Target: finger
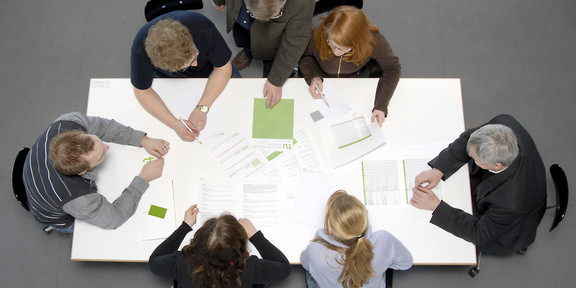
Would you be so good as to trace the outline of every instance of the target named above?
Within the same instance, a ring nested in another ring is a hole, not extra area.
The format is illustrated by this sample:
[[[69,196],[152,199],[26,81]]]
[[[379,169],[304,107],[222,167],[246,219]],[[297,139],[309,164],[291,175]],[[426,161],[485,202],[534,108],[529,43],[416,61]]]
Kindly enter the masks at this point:
[[[266,106],[267,108],[271,108],[271,104],[272,98],[270,95],[267,95],[266,98],[267,98],[266,102]]]

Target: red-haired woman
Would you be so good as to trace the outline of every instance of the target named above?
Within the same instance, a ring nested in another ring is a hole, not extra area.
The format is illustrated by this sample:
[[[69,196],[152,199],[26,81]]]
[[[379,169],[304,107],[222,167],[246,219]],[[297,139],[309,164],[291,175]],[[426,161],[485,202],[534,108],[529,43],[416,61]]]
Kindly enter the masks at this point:
[[[358,77],[380,77],[377,88],[372,117],[372,122],[377,121],[381,127],[388,113],[388,104],[395,90],[400,77],[401,67],[398,59],[393,52],[388,42],[379,31],[378,27],[372,25],[363,12],[356,7],[348,6],[340,6],[333,10],[314,27],[312,37],[299,63],[299,69],[309,87],[310,94],[315,98],[320,98],[321,96],[323,78]],[[381,70],[370,74],[370,70]]]
[[[196,204],[186,211],[183,223],[176,231],[155,249],[149,260],[149,266],[152,272],[161,277],[177,280],[179,287],[251,287],[256,284],[266,284],[282,280],[289,276],[291,270],[290,265],[284,254],[268,241],[261,232],[254,227],[250,220],[242,218],[238,220],[233,216],[224,214],[216,218],[208,219],[195,234],[189,245],[184,246],[181,252],[178,248],[185,237],[192,229],[199,211]],[[248,254],[247,247],[248,240],[254,245],[263,259]]]

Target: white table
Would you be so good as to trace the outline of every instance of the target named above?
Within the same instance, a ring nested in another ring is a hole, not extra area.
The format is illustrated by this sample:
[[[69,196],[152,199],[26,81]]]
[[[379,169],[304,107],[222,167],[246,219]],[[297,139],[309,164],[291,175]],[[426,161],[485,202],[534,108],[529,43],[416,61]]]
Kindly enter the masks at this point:
[[[222,178],[226,177],[203,147],[196,142],[186,143],[180,140],[175,133],[147,113],[136,100],[129,79],[92,79],[87,111],[89,115],[112,118],[124,124],[146,132],[152,137],[165,139],[171,142],[171,152],[166,156],[166,165],[162,178],[153,182],[145,194],[168,193],[169,179],[180,179],[174,191],[175,221],[179,224],[183,218],[184,211],[192,204],[198,202],[199,196],[197,189],[199,175]],[[374,157],[398,152],[410,146],[453,141],[464,129],[460,79],[401,79],[389,107],[389,115],[382,128],[388,143],[364,157]],[[475,246],[429,223],[431,213],[411,207],[399,209],[369,209],[370,221],[374,230],[386,229],[402,241],[413,254],[415,264],[472,265],[476,263]],[[141,224],[133,217],[117,230],[104,230],[81,221],[76,221],[71,256],[72,260],[87,261],[147,261],[150,254],[162,240],[141,241],[137,235]],[[223,93],[211,108],[206,129],[217,127],[226,133],[250,131],[245,127],[251,125],[253,98],[260,97],[265,79],[231,79]],[[327,154],[323,148],[319,122],[314,124],[309,114],[314,110],[310,102],[306,84],[302,79],[288,79],[283,89],[283,99],[295,99],[295,130],[304,127],[308,128],[320,153],[319,157],[326,170],[341,176],[344,189],[362,199],[362,181],[359,160],[332,170]],[[184,117],[193,109],[206,83],[206,79],[155,79],[153,86],[174,114]],[[282,234],[267,233],[263,231],[269,240],[285,253],[291,263],[300,263],[300,254],[313,237],[316,229],[310,226],[294,223],[290,219],[293,203],[286,201],[281,208]],[[139,171],[140,165],[115,162],[114,156],[126,151],[145,154],[136,148],[119,148],[113,146],[99,172],[99,191],[112,202]],[[377,79],[329,79],[355,112],[370,117]],[[453,206],[471,212],[471,205],[468,178],[463,176],[460,180],[450,180],[444,183],[443,199]],[[189,159],[189,165],[176,167],[177,159]]]

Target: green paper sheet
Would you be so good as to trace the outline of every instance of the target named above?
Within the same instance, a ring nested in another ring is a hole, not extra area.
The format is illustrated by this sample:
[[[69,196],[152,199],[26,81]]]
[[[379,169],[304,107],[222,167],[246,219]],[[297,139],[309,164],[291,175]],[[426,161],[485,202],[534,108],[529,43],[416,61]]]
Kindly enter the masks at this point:
[[[262,98],[256,98],[254,101],[254,106],[252,138],[271,139],[293,139],[294,114],[294,99],[282,99],[271,109],[266,108],[266,99]]]
[[[151,205],[149,211],[149,215],[164,219],[165,215],[166,215],[167,209],[165,208],[153,205]]]

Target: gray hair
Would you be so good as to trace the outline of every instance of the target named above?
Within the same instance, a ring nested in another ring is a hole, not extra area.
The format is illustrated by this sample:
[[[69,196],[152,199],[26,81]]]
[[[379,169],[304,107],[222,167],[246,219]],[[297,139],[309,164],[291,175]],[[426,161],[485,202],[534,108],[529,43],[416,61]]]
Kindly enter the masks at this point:
[[[509,166],[517,157],[519,153],[519,150],[516,137],[513,131],[509,127],[499,124],[490,124],[482,127],[472,133],[467,143],[467,152],[469,153],[471,146],[477,149],[477,154],[481,161],[490,165],[494,165],[499,162],[504,166]]]

